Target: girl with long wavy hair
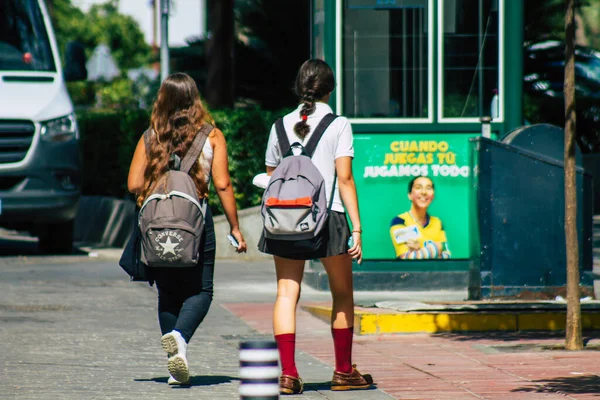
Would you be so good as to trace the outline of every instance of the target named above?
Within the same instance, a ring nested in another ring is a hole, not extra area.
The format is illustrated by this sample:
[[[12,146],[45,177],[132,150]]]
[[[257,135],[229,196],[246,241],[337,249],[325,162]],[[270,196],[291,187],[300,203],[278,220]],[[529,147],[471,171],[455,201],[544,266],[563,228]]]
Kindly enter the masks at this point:
[[[141,205],[157,184],[161,184],[160,177],[168,171],[170,158],[174,154],[183,159],[200,129],[206,124],[214,124],[201,102],[196,84],[190,76],[182,73],[174,73],[167,77],[160,88],[152,110],[148,144],[142,136],[137,144],[128,175],[128,190],[136,195],[137,205]],[[189,368],[186,355],[187,345],[196,330],[207,314],[213,297],[213,276],[216,244],[212,216],[207,206],[204,232],[202,238],[200,251],[203,255],[198,265],[190,268],[150,268],[151,278],[156,282],[158,293],[158,318],[162,334],[161,343],[168,356],[169,384],[189,384]],[[223,133],[215,127],[210,132],[198,160],[193,166],[189,173],[195,183],[198,197],[206,202],[208,198],[208,187],[212,180],[232,233],[238,243],[237,252],[245,252],[247,247],[239,228],[236,204],[229,174],[226,142]]]

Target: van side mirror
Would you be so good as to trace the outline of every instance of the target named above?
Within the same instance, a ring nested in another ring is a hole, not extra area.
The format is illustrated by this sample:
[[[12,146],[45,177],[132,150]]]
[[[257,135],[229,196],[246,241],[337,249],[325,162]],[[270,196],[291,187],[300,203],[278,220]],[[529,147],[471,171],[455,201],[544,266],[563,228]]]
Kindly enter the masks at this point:
[[[84,46],[79,42],[75,41],[67,42],[65,56],[65,66],[63,70],[65,80],[69,82],[86,80],[87,76],[85,50]]]

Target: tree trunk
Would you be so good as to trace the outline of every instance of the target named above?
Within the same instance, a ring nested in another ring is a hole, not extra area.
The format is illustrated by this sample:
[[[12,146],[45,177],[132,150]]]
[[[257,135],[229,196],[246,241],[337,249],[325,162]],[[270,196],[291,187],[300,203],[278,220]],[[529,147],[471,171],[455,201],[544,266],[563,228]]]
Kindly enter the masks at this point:
[[[581,327],[579,256],[579,251],[577,229],[577,209],[575,163],[575,141],[576,125],[575,102],[575,51],[574,0],[566,0],[565,25],[565,62],[564,92],[565,106],[565,151],[564,155],[565,181],[565,228],[567,272],[567,308],[566,331],[566,350],[581,350],[583,347]]]
[[[207,102],[211,108],[228,108],[233,107],[234,100],[233,63],[234,15],[234,0],[207,0],[208,16],[207,21],[209,36],[207,43],[206,59],[207,71],[205,93],[205,97]]]

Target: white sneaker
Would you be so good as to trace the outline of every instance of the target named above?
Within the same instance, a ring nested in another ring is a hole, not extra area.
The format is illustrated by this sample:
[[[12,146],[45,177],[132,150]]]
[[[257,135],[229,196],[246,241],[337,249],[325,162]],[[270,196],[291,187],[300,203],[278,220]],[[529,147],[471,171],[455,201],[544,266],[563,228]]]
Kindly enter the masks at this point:
[[[176,354],[168,359],[168,369],[170,373],[173,378],[180,382],[189,382],[189,369],[187,360],[185,356],[181,354]]]
[[[187,344],[184,339],[178,331],[174,330],[166,334],[161,337],[161,344],[164,351],[171,357],[177,354],[183,355],[185,358],[187,349]]]
[[[168,362],[168,369],[172,377],[179,382],[189,382],[189,368],[186,356],[187,344],[181,335],[178,331],[174,330],[162,336],[161,341],[163,350],[168,353],[169,357]]]
[[[177,381],[171,374],[168,379],[168,385],[188,385],[190,384],[189,380],[184,382]]]

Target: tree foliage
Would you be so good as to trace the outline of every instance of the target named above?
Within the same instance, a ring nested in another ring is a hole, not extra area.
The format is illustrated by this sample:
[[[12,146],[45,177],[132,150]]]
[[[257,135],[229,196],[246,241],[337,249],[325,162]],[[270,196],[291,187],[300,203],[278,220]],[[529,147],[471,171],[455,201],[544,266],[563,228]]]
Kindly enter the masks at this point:
[[[150,110],[134,109],[83,109],[76,111],[81,134],[81,145],[84,163],[82,194],[87,195],[96,195],[131,198],[126,187],[128,170],[138,141],[148,126],[150,118]],[[216,127],[222,130],[227,141],[229,165],[238,209],[242,209],[260,204],[262,190],[252,185],[252,178],[257,174],[264,171],[264,151],[271,125],[276,119],[286,114],[290,110],[269,111],[256,107],[222,110],[211,110],[210,114],[214,118]],[[216,195],[211,195],[209,203],[215,214],[222,214],[222,208]]]
[[[259,104],[263,109],[274,110],[289,107],[295,107],[297,100],[293,90],[293,84],[298,68],[310,55],[309,0],[288,1],[272,0],[235,0],[235,13],[234,68],[232,80],[234,85],[234,95],[237,103]],[[206,96],[207,66],[207,44],[203,38],[192,38],[186,47],[171,49],[172,65],[175,70],[186,72],[196,80],[202,94]]]
[[[565,36],[564,22],[565,14],[565,4],[564,0],[524,0],[525,14],[524,13],[525,28],[524,37],[526,42],[549,39],[564,40]],[[589,6],[590,0],[576,0],[574,5],[576,13],[580,14],[583,7]]]
[[[297,101],[292,89],[297,70],[310,55],[310,21],[309,17],[310,1],[306,0],[287,1],[275,0],[236,0],[236,22],[238,35],[241,45],[236,56],[246,61],[237,63],[235,73],[240,82],[238,94],[243,97],[260,96],[261,105],[270,109],[277,109],[283,106],[293,106]]]
[[[583,32],[584,38],[577,37],[578,44],[582,45],[589,46],[595,49],[600,49],[600,1],[590,1],[587,5],[581,8],[577,16],[577,19]]]
[[[85,14],[78,8],[72,5],[71,0],[52,0],[50,5],[51,17],[59,49],[63,54],[68,42],[74,40],[79,37],[79,33],[80,29],[77,21],[81,21],[85,18]]]
[[[85,46],[88,58],[96,46],[103,43],[109,47],[114,58],[121,69],[140,67],[150,60],[150,47],[145,41],[143,33],[138,24],[132,17],[120,13],[118,9],[119,0],[109,0],[102,4],[93,5],[86,14],[73,5],[71,0],[53,0],[52,13],[52,18],[60,50],[64,52],[66,43],[70,41],[79,41]]]

